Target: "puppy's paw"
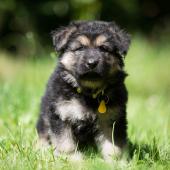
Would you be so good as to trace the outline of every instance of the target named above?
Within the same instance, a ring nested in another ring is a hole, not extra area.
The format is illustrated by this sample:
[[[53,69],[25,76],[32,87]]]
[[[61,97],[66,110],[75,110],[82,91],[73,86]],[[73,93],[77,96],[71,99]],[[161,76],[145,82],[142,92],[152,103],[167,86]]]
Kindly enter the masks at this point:
[[[35,142],[35,146],[36,150],[42,149],[45,150],[49,148],[50,147],[49,143],[46,139],[42,138],[39,139]]]
[[[105,161],[110,162],[112,162],[114,154],[115,154],[114,148],[112,143],[106,140],[106,141],[103,142],[101,149],[101,153]]]
[[[72,162],[76,162],[74,163],[78,162],[82,162],[83,160],[83,156],[81,152],[76,152],[71,154],[70,155],[70,161]]]
[[[109,162],[113,162],[113,160],[127,160],[126,156],[128,152],[126,148],[127,147],[124,147],[122,148],[115,145],[110,142],[111,141],[106,140],[103,144],[102,146],[101,153],[105,161]]]
[[[62,159],[67,160],[74,163],[81,162],[83,161],[83,156],[81,152],[74,152],[70,153],[60,152],[55,149],[54,151],[54,155],[58,158],[64,160]]]

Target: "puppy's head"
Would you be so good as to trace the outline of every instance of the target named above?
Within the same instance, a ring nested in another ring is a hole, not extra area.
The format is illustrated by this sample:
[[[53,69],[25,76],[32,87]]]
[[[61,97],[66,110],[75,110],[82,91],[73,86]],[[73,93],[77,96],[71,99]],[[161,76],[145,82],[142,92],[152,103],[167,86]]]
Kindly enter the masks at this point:
[[[122,71],[124,63],[123,62],[123,58],[126,54],[128,50],[130,42],[129,35],[119,28],[116,24],[112,22],[92,21],[80,21],[78,22],[73,22],[68,26],[57,31],[53,32],[53,43],[57,52],[61,53],[59,62],[64,66],[64,68],[72,73],[80,84],[82,86],[93,88],[98,88],[104,85],[107,81],[110,78],[118,71]]]

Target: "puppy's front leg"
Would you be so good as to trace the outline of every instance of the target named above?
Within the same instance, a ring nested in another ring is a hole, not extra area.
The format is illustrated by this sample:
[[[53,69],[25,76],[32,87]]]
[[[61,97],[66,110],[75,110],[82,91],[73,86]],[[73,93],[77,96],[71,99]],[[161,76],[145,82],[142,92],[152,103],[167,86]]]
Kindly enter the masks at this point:
[[[60,122],[60,124],[59,123],[55,124],[59,127],[59,125],[60,127],[59,131],[50,131],[50,136],[51,142],[55,150],[54,151],[54,155],[56,156],[60,156],[64,154],[68,154],[66,155],[69,156],[69,159],[75,161],[84,159],[81,153],[77,151],[77,144],[75,140],[74,139],[74,135],[73,137],[71,126],[68,124],[63,123],[65,122]]]
[[[50,133],[50,138],[51,142],[55,149],[55,155],[57,155],[57,156],[61,153],[70,153],[74,152],[76,148],[76,144],[73,138],[72,132],[70,126],[62,124],[58,132],[57,131],[55,132],[53,128]]]
[[[102,132],[95,137],[95,140],[98,147],[101,152],[102,155],[105,160],[110,161],[111,161],[113,157],[120,157],[122,154],[124,148],[125,148],[127,141],[127,135],[126,128],[127,130],[126,123],[127,125],[126,118],[124,117],[122,117],[117,120],[116,120],[114,124],[114,128],[111,127],[106,123],[105,122],[103,126],[101,123],[101,128]],[[114,141],[111,140],[115,139],[114,140]]]
[[[120,117],[118,120],[117,119],[114,125],[114,142],[115,148],[116,146],[122,155],[123,150],[128,149],[127,146],[128,148],[127,143],[127,121],[125,116]]]
[[[85,117],[87,112],[85,111],[83,106],[78,99],[74,98],[73,98],[69,100],[60,100],[56,103],[54,103],[54,112],[55,113],[51,114],[50,123],[51,126],[50,137],[52,144],[55,148],[55,155],[59,155],[61,153],[67,153],[71,155],[74,155],[73,157],[75,158],[75,154],[74,153],[78,153],[76,151],[77,147],[77,143],[75,139],[75,135],[73,133],[72,129],[72,125],[77,121],[81,121],[86,118]],[[80,156],[80,152],[78,155]],[[77,155],[76,158],[77,160]]]

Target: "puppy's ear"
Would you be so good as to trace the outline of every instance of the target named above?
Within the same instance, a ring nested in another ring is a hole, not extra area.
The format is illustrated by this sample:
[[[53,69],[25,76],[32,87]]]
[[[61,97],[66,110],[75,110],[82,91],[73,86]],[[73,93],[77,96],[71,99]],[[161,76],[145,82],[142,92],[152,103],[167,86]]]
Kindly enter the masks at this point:
[[[57,30],[52,32],[53,45],[54,45],[56,51],[59,52],[63,50],[67,44],[68,41],[71,35],[75,32],[77,28],[73,25],[72,24],[66,27],[63,27]]]
[[[123,30],[118,27],[114,22],[111,22],[110,25],[109,29],[113,35],[116,48],[117,52],[122,56],[125,56],[126,55],[129,48],[130,42],[131,42],[130,37],[130,35]]]

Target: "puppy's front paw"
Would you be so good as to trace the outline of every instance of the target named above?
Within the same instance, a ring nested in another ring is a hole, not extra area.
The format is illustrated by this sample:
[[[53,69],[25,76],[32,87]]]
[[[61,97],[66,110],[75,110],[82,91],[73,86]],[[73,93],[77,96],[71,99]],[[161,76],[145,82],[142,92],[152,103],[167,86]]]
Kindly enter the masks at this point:
[[[103,157],[107,162],[111,162],[115,159],[117,159],[121,157],[122,153],[122,148],[121,148],[117,146],[116,146],[109,141],[107,140],[105,141],[104,141],[101,148],[101,152]]]
[[[75,152],[75,153],[70,154],[70,161],[75,162],[75,163],[78,162],[82,162],[83,161],[83,157],[82,153],[78,152]]]
[[[38,139],[35,143],[35,147],[37,150],[41,149],[45,150],[49,148],[49,146],[50,146],[48,141],[46,139],[42,138]]]
[[[54,152],[54,154],[57,158],[62,159],[60,158],[67,160],[68,160],[74,163],[82,162],[83,160],[83,156],[81,152],[76,152],[68,153],[60,152],[55,149]]]

